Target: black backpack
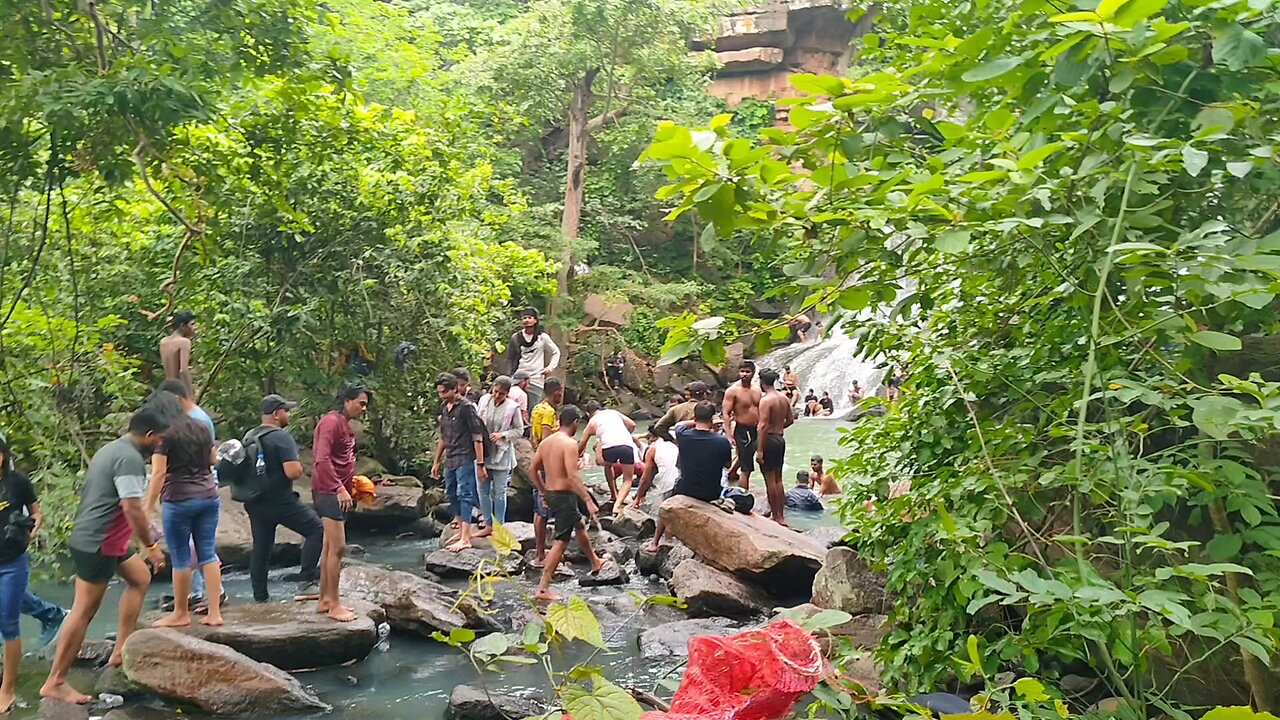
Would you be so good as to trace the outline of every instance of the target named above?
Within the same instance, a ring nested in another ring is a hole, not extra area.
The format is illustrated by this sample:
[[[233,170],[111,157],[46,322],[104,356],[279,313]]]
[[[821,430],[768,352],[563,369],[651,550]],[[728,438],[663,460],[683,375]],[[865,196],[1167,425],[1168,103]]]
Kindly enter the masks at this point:
[[[263,436],[281,429],[274,427],[260,427],[248,432],[243,441],[244,455],[238,463],[234,463],[229,460],[224,460],[219,463],[217,470],[219,480],[230,485],[232,499],[242,503],[254,500],[262,494],[268,482],[265,460],[262,455],[262,447],[259,441]],[[265,461],[259,466],[259,459]]]

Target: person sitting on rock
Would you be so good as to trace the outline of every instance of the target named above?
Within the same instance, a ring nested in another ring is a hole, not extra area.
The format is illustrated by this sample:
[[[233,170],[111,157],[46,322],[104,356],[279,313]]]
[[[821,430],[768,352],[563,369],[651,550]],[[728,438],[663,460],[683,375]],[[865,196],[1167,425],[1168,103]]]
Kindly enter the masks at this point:
[[[605,560],[596,554],[592,546],[582,514],[584,509],[594,523],[599,508],[581,480],[578,467],[580,445],[574,440],[583,414],[574,405],[566,405],[559,410],[558,431],[542,439],[535,454],[532,469],[533,480],[538,491],[542,494],[554,522],[553,542],[544,565],[540,583],[535,593],[536,600],[549,602],[559,600],[559,596],[550,591],[550,585],[565,553],[569,539],[575,535],[585,555],[592,564],[592,575],[598,575],[605,566]]]
[[[650,429],[648,436],[649,443],[644,453],[644,468],[636,497],[631,506],[633,508],[641,508],[651,487],[657,492],[663,500],[673,488],[679,477],[678,461],[679,451],[675,443],[663,439]]]
[[[727,437],[713,430],[716,406],[708,401],[702,401],[694,407],[694,418],[690,421],[685,421],[676,426],[675,436],[678,453],[679,478],[676,482],[671,494],[687,496],[710,503],[720,499],[722,491],[722,481],[725,471],[732,463],[733,448]],[[648,552],[657,552],[665,529],[665,524],[659,519],[654,537],[648,548]]]
[[[821,416],[829,416],[833,414],[834,404],[829,392],[824,391],[819,402]]]
[[[786,507],[791,510],[820,512],[824,509],[820,497],[810,488],[810,475],[809,471],[797,471],[796,486],[786,492]]]

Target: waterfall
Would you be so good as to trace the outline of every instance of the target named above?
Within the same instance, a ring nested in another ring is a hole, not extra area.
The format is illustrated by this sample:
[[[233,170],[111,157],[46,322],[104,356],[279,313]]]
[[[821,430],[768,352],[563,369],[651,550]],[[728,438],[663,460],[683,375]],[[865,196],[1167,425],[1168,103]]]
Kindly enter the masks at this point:
[[[853,408],[849,400],[849,390],[854,380],[858,381],[865,396],[878,393],[886,369],[878,366],[878,361],[861,357],[856,340],[845,333],[842,324],[835,324],[820,341],[802,344],[798,343],[777,349],[755,360],[758,369],[772,368],[781,373],[787,365],[797,374],[801,400],[811,388],[820,398],[823,391],[829,392],[834,402],[833,417],[843,417]]]

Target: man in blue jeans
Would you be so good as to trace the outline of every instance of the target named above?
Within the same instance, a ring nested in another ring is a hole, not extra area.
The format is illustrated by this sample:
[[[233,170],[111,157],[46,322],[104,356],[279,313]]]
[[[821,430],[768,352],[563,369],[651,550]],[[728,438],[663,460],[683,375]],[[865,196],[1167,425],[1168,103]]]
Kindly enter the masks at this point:
[[[485,457],[484,441],[486,430],[475,405],[460,393],[461,383],[455,375],[444,373],[437,379],[437,392],[442,402],[439,420],[441,438],[437,444],[432,472],[432,477],[441,477],[442,464],[446,491],[455,522],[459,527],[459,535],[456,541],[446,547],[454,553],[471,547],[472,517],[479,500],[477,480],[487,481],[488,475],[484,465]]]

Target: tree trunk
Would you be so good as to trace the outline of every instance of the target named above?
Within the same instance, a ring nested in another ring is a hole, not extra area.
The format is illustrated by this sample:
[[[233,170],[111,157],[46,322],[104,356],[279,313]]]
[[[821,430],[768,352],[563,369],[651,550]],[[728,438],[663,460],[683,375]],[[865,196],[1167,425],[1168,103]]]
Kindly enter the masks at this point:
[[[560,267],[557,274],[557,292],[551,303],[551,316],[561,316],[566,307],[569,293],[569,280],[574,262],[573,251],[576,241],[579,236],[584,195],[584,185],[587,160],[587,146],[590,138],[589,115],[593,98],[592,86],[598,71],[593,69],[585,73],[572,87],[572,98],[567,112],[568,144],[564,207],[561,228],[563,244]]]

